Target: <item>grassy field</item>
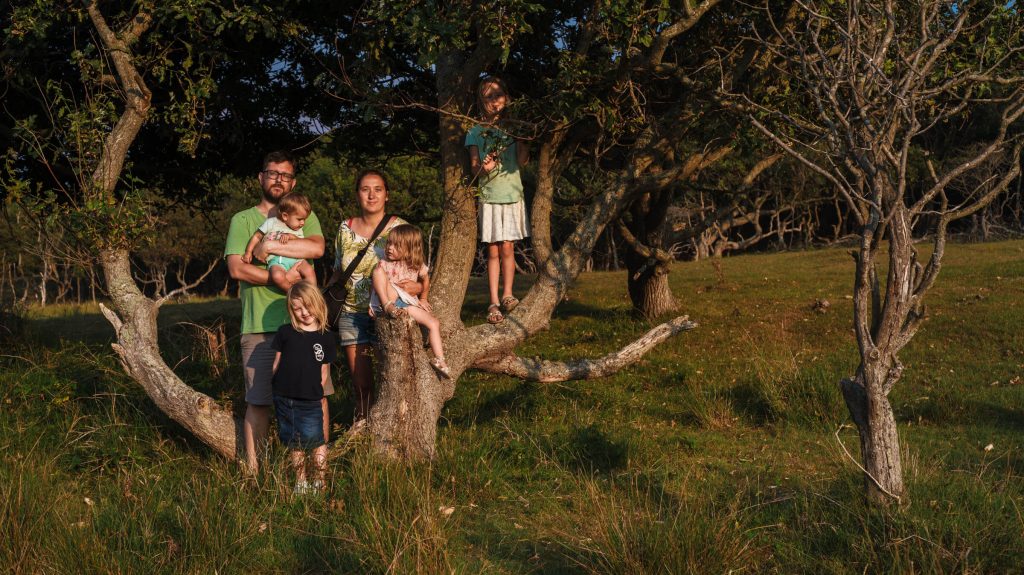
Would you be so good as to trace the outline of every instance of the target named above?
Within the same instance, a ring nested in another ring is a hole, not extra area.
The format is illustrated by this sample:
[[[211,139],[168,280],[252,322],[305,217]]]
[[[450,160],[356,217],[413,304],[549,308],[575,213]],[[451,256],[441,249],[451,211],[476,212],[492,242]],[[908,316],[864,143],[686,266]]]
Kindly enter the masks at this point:
[[[234,463],[217,458],[163,415],[122,372],[107,344],[113,333],[94,308],[33,310],[23,331],[0,351],[0,564],[16,573],[266,573],[1024,573],[1024,241],[951,246],[938,284],[929,298],[929,319],[903,356],[906,375],[891,395],[900,425],[910,506],[898,511],[868,509],[861,494],[858,445],[836,383],[857,367],[851,320],[852,259],[843,249],[747,256],[677,265],[670,279],[682,309],[701,326],[662,345],[637,365],[605,380],[540,385],[481,373],[463,376],[441,422],[438,459],[428,466],[385,464],[356,446],[333,461],[327,496],[294,499],[281,452],[257,482],[247,483]],[[237,365],[238,302],[223,300],[168,305],[161,314],[164,356],[194,386],[224,400],[237,395],[242,381]],[[519,351],[565,359],[608,353],[650,328],[630,315],[623,272],[586,274],[547,330]],[[226,370],[203,358],[191,324],[208,326],[222,319],[228,329],[231,358]],[[350,423],[351,404],[343,392],[332,401],[333,420],[340,430]],[[482,321],[483,289],[474,285],[465,317]],[[818,298],[832,303],[824,314],[812,308]]]

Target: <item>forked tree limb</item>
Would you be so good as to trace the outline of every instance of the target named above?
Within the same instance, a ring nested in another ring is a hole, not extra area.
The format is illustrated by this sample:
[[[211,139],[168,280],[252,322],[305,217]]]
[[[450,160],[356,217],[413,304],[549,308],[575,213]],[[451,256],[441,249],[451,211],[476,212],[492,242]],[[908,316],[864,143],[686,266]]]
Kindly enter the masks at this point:
[[[676,334],[696,328],[698,324],[684,315],[659,325],[652,329],[636,340],[619,350],[596,359],[583,359],[564,362],[543,360],[539,358],[523,358],[511,353],[496,358],[492,357],[481,358],[471,366],[481,370],[546,383],[607,377],[636,362],[654,347]]]
[[[161,306],[172,298],[196,287],[220,264],[221,260],[220,258],[215,258],[210,264],[205,272],[195,281],[171,291],[156,301],[157,307]]]

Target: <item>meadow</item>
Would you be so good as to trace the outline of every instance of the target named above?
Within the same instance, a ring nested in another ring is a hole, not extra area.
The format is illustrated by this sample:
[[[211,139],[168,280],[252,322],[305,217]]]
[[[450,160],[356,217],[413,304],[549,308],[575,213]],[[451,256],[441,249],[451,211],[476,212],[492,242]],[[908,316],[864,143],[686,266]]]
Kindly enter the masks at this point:
[[[257,480],[247,480],[235,463],[217,457],[165,416],[123,372],[109,347],[113,332],[93,306],[35,308],[12,325],[0,352],[0,564],[15,573],[906,573],[1024,573],[1024,241],[950,245],[939,281],[928,298],[928,320],[902,357],[907,370],[891,397],[900,427],[909,504],[900,509],[876,510],[863,502],[857,437],[836,384],[858,365],[852,327],[852,259],[843,248],[751,255],[676,265],[669,277],[681,309],[701,325],[664,343],[637,364],[605,380],[542,384],[479,373],[465,375],[442,417],[437,460],[415,465],[383,462],[359,442],[338,445],[325,495],[295,498],[280,448]],[[186,380],[223,402],[237,397],[242,384],[236,349],[240,307],[235,300],[197,300],[165,306],[160,315],[165,358]],[[600,355],[621,347],[651,327],[629,310],[624,271],[586,273],[546,330],[519,352],[563,359]],[[210,359],[195,326],[213,326],[226,325],[228,360]],[[341,393],[331,401],[333,423],[340,432],[351,422],[351,402]],[[483,321],[483,286],[473,283],[465,314],[467,322]]]

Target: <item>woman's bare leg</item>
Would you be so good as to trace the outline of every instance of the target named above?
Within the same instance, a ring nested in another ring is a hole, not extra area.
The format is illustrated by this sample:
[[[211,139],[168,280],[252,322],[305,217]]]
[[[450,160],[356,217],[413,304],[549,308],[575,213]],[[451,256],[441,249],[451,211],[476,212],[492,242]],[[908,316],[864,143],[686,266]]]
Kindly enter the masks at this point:
[[[351,374],[355,404],[355,421],[365,419],[368,414],[372,402],[373,388],[373,366],[369,344],[355,344],[344,347],[346,357]]]

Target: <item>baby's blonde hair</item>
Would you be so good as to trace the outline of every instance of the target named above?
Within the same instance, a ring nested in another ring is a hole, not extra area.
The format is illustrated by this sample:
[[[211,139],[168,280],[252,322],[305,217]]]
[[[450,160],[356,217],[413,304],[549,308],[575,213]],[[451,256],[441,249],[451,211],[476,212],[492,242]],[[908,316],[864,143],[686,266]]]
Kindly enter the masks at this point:
[[[286,213],[296,215],[297,210],[303,210],[308,217],[311,212],[311,204],[307,197],[300,193],[296,192],[291,192],[280,198],[277,207],[279,213]]]
[[[325,333],[327,330],[327,311],[326,304],[320,292],[317,287],[306,281],[300,281],[292,286],[288,291],[286,303],[292,326],[297,330],[302,331],[301,325],[294,313],[291,303],[294,300],[300,300],[306,308],[317,321],[320,333]]]
[[[391,229],[389,233],[387,241],[394,244],[404,254],[401,261],[409,268],[418,271],[424,264],[422,233],[419,228],[410,224],[401,224]]]

